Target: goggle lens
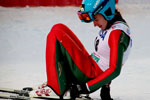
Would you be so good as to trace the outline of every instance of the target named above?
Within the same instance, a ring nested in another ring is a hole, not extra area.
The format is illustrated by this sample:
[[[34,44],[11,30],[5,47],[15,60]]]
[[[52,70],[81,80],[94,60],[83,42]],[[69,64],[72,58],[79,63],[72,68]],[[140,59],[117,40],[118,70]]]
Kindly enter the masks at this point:
[[[76,14],[78,14],[79,19],[85,22],[91,22],[92,20],[88,13],[81,13],[80,11]]]

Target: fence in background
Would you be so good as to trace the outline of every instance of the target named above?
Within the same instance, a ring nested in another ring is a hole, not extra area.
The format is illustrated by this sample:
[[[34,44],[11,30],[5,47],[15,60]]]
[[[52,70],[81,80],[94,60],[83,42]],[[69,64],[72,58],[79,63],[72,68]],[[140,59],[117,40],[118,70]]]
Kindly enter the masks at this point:
[[[33,6],[79,6],[80,5],[82,0],[0,0],[0,6],[9,7],[15,7],[20,6],[18,7]],[[118,2],[118,0],[114,0],[116,1],[117,4]]]

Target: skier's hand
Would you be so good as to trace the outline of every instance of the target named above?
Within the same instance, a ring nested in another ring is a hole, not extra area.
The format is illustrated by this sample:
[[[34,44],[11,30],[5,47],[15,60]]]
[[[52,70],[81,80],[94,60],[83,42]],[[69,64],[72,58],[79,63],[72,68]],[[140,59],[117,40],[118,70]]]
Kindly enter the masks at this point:
[[[81,84],[83,85],[77,85],[78,92],[81,94],[89,94],[90,93],[87,88],[85,84]]]
[[[72,98],[80,97],[81,94],[89,94],[90,93],[87,89],[86,85],[73,84],[71,87],[71,92],[70,90],[71,94],[70,92]]]

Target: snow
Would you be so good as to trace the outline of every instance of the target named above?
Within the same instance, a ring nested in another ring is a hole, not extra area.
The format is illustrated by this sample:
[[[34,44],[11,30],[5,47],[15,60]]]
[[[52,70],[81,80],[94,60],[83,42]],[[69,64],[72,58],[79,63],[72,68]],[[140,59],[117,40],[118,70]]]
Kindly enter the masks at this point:
[[[84,45],[90,54],[94,49],[94,39],[100,29],[94,27],[92,23],[89,24],[81,23],[76,14],[80,7],[26,7],[22,8],[16,7],[10,8],[0,7],[0,67],[0,87],[9,88],[15,88],[20,89],[27,86],[34,86],[42,83],[46,81],[45,55],[46,41],[46,37],[50,30],[53,25],[57,23],[63,23],[67,25],[78,37]],[[143,3],[139,1],[138,3],[134,3],[127,0],[125,1],[131,2],[127,4],[121,1],[117,6],[128,23],[131,29],[133,41],[133,47],[128,60],[124,66],[121,73],[119,77],[112,81],[111,89],[112,97],[116,100],[149,100],[150,96],[150,85],[149,87],[150,81],[149,74],[150,66],[150,52],[149,54],[150,49],[149,45],[150,41],[149,36],[150,36],[149,32],[150,20],[150,4],[149,0],[147,0]],[[99,98],[99,90],[95,92],[90,96]]]

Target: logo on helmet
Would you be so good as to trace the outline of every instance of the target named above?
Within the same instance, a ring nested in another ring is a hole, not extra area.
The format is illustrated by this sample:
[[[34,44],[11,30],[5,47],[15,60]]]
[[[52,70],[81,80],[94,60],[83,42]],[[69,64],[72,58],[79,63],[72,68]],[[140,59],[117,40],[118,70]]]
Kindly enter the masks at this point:
[[[99,3],[101,0],[97,0],[93,8],[96,8]]]

